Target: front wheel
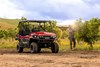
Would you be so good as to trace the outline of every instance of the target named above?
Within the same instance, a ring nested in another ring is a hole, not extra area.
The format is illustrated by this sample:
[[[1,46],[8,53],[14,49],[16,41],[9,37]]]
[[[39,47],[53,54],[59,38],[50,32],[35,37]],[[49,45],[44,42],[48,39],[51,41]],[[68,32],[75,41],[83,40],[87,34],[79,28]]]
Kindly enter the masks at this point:
[[[52,53],[58,53],[59,49],[59,47],[57,43],[52,43],[51,48]]]
[[[33,53],[37,53],[38,51],[38,45],[34,42],[32,42],[30,46],[30,52]]]
[[[19,53],[23,52],[23,47],[20,47],[19,42],[17,45],[17,50]]]

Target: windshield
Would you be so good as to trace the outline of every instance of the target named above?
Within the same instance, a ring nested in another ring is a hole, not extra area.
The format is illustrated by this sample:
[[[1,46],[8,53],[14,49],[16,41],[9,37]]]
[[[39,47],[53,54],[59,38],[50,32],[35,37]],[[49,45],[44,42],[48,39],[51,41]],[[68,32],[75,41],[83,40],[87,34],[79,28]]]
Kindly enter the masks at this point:
[[[32,32],[45,31],[50,32],[50,31],[52,27],[51,28],[51,23],[49,22],[23,22],[25,23],[22,22],[20,26],[19,24],[21,30],[21,28],[24,30],[30,30],[28,31]]]
[[[44,23],[33,23],[29,22],[29,27],[32,32],[42,31],[46,31],[46,29]]]
[[[54,25],[50,22],[19,22],[18,28],[19,30],[19,34],[25,36],[23,35],[27,35],[31,32],[38,32],[42,31],[51,32],[52,30],[52,25]]]

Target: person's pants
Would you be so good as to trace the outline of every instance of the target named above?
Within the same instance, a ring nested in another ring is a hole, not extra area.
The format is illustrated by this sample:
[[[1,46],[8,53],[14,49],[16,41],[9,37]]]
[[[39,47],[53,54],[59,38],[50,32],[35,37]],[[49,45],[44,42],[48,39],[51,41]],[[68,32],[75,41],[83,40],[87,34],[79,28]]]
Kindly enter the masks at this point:
[[[70,38],[70,49],[71,49],[76,47],[76,43],[75,38]]]

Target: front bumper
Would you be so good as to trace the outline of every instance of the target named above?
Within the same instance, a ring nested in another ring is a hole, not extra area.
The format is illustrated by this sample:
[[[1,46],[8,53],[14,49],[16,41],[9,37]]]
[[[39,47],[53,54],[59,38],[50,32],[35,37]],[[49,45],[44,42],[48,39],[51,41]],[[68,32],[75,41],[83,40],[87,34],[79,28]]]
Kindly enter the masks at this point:
[[[54,42],[54,39],[39,39],[38,43],[50,43]]]

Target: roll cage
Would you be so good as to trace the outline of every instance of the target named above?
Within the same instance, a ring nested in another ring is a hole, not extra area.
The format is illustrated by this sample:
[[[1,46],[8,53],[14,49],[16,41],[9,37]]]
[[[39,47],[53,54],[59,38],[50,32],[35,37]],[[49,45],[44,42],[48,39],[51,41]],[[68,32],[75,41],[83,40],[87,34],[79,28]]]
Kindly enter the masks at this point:
[[[47,20],[22,20],[22,21],[19,21],[18,29],[19,28],[19,33],[20,35],[28,35],[30,32],[46,31],[46,23],[49,23],[50,26],[50,29],[52,29],[52,24],[51,23],[52,21],[47,21]],[[37,26],[36,28],[35,26]],[[33,26],[32,26],[33,23]],[[36,25],[36,24],[38,24]]]

